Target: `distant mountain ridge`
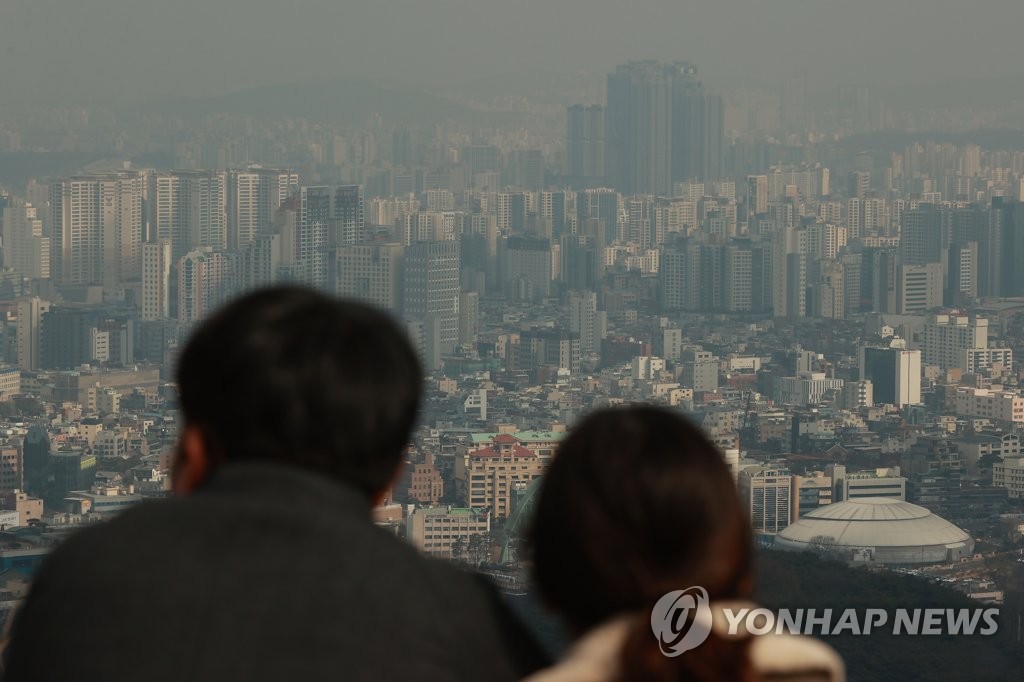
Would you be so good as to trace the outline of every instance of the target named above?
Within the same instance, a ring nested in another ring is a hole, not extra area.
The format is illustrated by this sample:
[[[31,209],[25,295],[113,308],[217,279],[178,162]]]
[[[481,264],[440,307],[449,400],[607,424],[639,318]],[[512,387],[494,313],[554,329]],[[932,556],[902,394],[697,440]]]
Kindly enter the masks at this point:
[[[431,124],[452,119],[466,119],[479,114],[467,107],[444,97],[421,91],[388,87],[363,79],[336,79],[327,81],[285,84],[250,88],[207,97],[170,98],[153,101],[138,108],[144,110],[178,115],[188,118],[222,113],[248,115],[258,118],[303,118],[311,121],[365,125],[374,115],[380,115],[387,123],[409,125]]]

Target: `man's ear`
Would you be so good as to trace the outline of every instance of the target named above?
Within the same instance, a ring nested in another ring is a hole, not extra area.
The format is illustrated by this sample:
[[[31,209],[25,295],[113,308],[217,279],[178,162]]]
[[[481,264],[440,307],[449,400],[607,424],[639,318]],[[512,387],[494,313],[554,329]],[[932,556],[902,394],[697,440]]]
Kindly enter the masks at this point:
[[[211,470],[211,455],[204,434],[197,426],[186,426],[179,439],[172,471],[172,490],[177,495],[187,495],[196,489],[206,480]]]
[[[371,506],[376,507],[381,505],[387,501],[394,501],[388,499],[393,493],[393,488],[398,479],[401,475],[406,465],[405,461],[404,450],[403,456],[394,471],[387,485],[376,493],[371,499]]]

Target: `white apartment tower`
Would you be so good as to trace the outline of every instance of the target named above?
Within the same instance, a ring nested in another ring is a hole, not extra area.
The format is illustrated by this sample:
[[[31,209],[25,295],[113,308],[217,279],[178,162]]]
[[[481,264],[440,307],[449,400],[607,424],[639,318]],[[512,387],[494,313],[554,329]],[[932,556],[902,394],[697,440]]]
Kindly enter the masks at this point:
[[[51,247],[50,238],[43,236],[43,222],[34,205],[16,202],[4,209],[2,214],[3,266],[14,269],[20,275],[33,279],[45,279],[50,277],[50,253]]]

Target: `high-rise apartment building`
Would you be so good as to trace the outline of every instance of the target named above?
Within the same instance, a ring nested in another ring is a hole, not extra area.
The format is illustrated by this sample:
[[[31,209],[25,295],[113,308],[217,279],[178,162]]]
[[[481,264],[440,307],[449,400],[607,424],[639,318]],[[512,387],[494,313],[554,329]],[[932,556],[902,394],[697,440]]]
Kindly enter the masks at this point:
[[[268,231],[272,227],[276,212],[286,198],[298,190],[298,175],[290,170],[251,166],[243,170],[229,171],[227,178],[227,248],[242,249],[252,242],[258,234]]]
[[[177,318],[180,323],[186,325],[198,322],[227,300],[236,291],[237,259],[235,254],[221,251],[215,251],[208,247],[193,249],[180,259],[177,266],[178,290]]]
[[[194,171],[155,172],[147,175],[147,210],[148,230],[151,241],[166,241],[172,245],[172,258],[176,261],[192,249],[206,247],[216,250],[226,249],[228,245],[227,212],[227,173],[220,171]]]
[[[14,201],[0,211],[0,223],[3,227],[2,233],[3,255],[2,265],[6,268],[11,268],[21,276],[33,279],[45,279],[50,277],[50,267],[51,247],[50,238],[43,235],[43,221],[38,214],[37,208],[32,205]]]
[[[170,242],[163,241],[154,243],[147,243],[142,245],[142,281],[141,320],[147,321],[168,318],[170,314],[170,291],[172,264],[172,247]]]
[[[114,293],[127,282],[139,281],[141,273],[141,248],[143,232],[143,208],[144,180],[141,174],[132,171],[104,175],[80,176],[54,182],[50,186],[51,238],[51,276],[59,286],[102,285],[107,292]]]
[[[569,331],[580,335],[580,353],[589,354],[600,350],[600,342],[605,336],[605,315],[597,309],[597,294],[593,291],[572,291],[569,296]]]

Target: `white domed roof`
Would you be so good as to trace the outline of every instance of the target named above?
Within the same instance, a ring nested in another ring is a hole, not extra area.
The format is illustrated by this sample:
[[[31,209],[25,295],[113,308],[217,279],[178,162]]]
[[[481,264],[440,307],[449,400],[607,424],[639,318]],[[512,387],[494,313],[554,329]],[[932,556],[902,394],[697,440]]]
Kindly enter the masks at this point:
[[[783,530],[776,538],[778,545],[794,548],[801,545],[827,544],[839,547],[873,548],[890,547],[902,548],[940,546],[951,547],[974,542],[966,532],[924,508],[907,502],[888,498],[859,498],[829,505],[811,511]]]

